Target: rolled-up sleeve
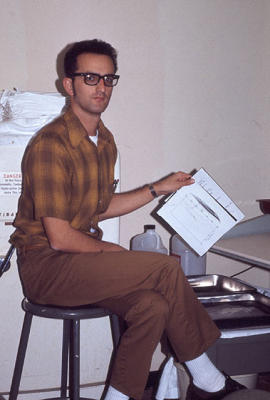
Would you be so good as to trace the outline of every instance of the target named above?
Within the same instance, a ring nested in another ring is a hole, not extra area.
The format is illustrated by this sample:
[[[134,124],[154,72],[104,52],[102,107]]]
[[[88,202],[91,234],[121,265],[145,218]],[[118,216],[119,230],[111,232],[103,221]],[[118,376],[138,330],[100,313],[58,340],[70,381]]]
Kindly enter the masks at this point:
[[[61,142],[51,138],[50,135],[44,136],[40,140],[36,142],[33,149],[28,155],[24,168],[25,178],[27,181],[27,185],[30,189],[34,207],[33,213],[36,220],[42,217],[53,217],[70,220],[70,183],[71,179],[70,168],[70,160],[68,160],[67,153],[63,148]]]

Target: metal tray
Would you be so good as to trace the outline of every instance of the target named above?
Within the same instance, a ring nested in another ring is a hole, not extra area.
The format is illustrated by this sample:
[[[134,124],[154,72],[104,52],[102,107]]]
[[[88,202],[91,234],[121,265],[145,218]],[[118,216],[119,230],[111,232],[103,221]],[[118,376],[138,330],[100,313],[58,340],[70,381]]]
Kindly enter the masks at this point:
[[[220,275],[211,274],[207,275],[196,275],[187,277],[188,281],[199,298],[204,297],[222,296],[223,295],[237,293],[256,293],[256,289],[250,285],[236,278],[231,278],[226,276]]]
[[[221,296],[207,297],[200,298],[200,300],[211,317],[220,329],[234,329],[266,326],[270,327],[270,298],[258,293],[243,293],[241,294],[234,294]]]
[[[236,278],[232,278],[221,275],[196,275],[187,277],[189,282],[196,294],[198,298],[204,306],[211,317],[220,329],[234,329],[266,326],[270,328],[270,298],[258,293],[254,287]]]

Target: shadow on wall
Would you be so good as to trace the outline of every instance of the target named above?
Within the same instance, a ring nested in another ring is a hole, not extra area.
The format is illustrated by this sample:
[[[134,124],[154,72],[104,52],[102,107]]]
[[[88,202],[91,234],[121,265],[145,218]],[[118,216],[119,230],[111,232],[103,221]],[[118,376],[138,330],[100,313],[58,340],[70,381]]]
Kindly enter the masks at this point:
[[[55,85],[57,90],[61,95],[65,96],[67,95],[63,87],[62,82],[62,81],[64,77],[64,57],[66,53],[73,44],[74,43],[71,43],[67,45],[58,53],[56,60],[56,69],[58,77],[55,82]]]

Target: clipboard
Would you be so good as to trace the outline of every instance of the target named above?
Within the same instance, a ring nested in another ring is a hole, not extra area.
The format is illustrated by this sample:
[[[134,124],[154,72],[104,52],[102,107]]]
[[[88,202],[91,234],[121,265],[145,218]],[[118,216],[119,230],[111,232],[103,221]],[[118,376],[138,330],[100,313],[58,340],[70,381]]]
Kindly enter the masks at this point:
[[[242,212],[231,199],[203,168],[193,175],[195,183],[191,185],[183,187],[168,197],[157,213],[162,218],[170,225],[197,254],[201,256],[205,254],[223,235],[244,218],[244,214]]]

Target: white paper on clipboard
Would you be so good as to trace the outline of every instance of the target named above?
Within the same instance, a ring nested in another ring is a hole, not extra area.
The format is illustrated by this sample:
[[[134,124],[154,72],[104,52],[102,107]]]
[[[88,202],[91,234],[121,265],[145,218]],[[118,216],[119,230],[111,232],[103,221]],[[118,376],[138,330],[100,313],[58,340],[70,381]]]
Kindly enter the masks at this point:
[[[184,186],[167,199],[167,200],[157,212],[184,240],[197,253],[201,256],[207,252],[225,233],[243,219],[244,215],[231,199],[227,196],[221,188],[208,174],[202,167],[193,177],[196,183],[188,186]]]

